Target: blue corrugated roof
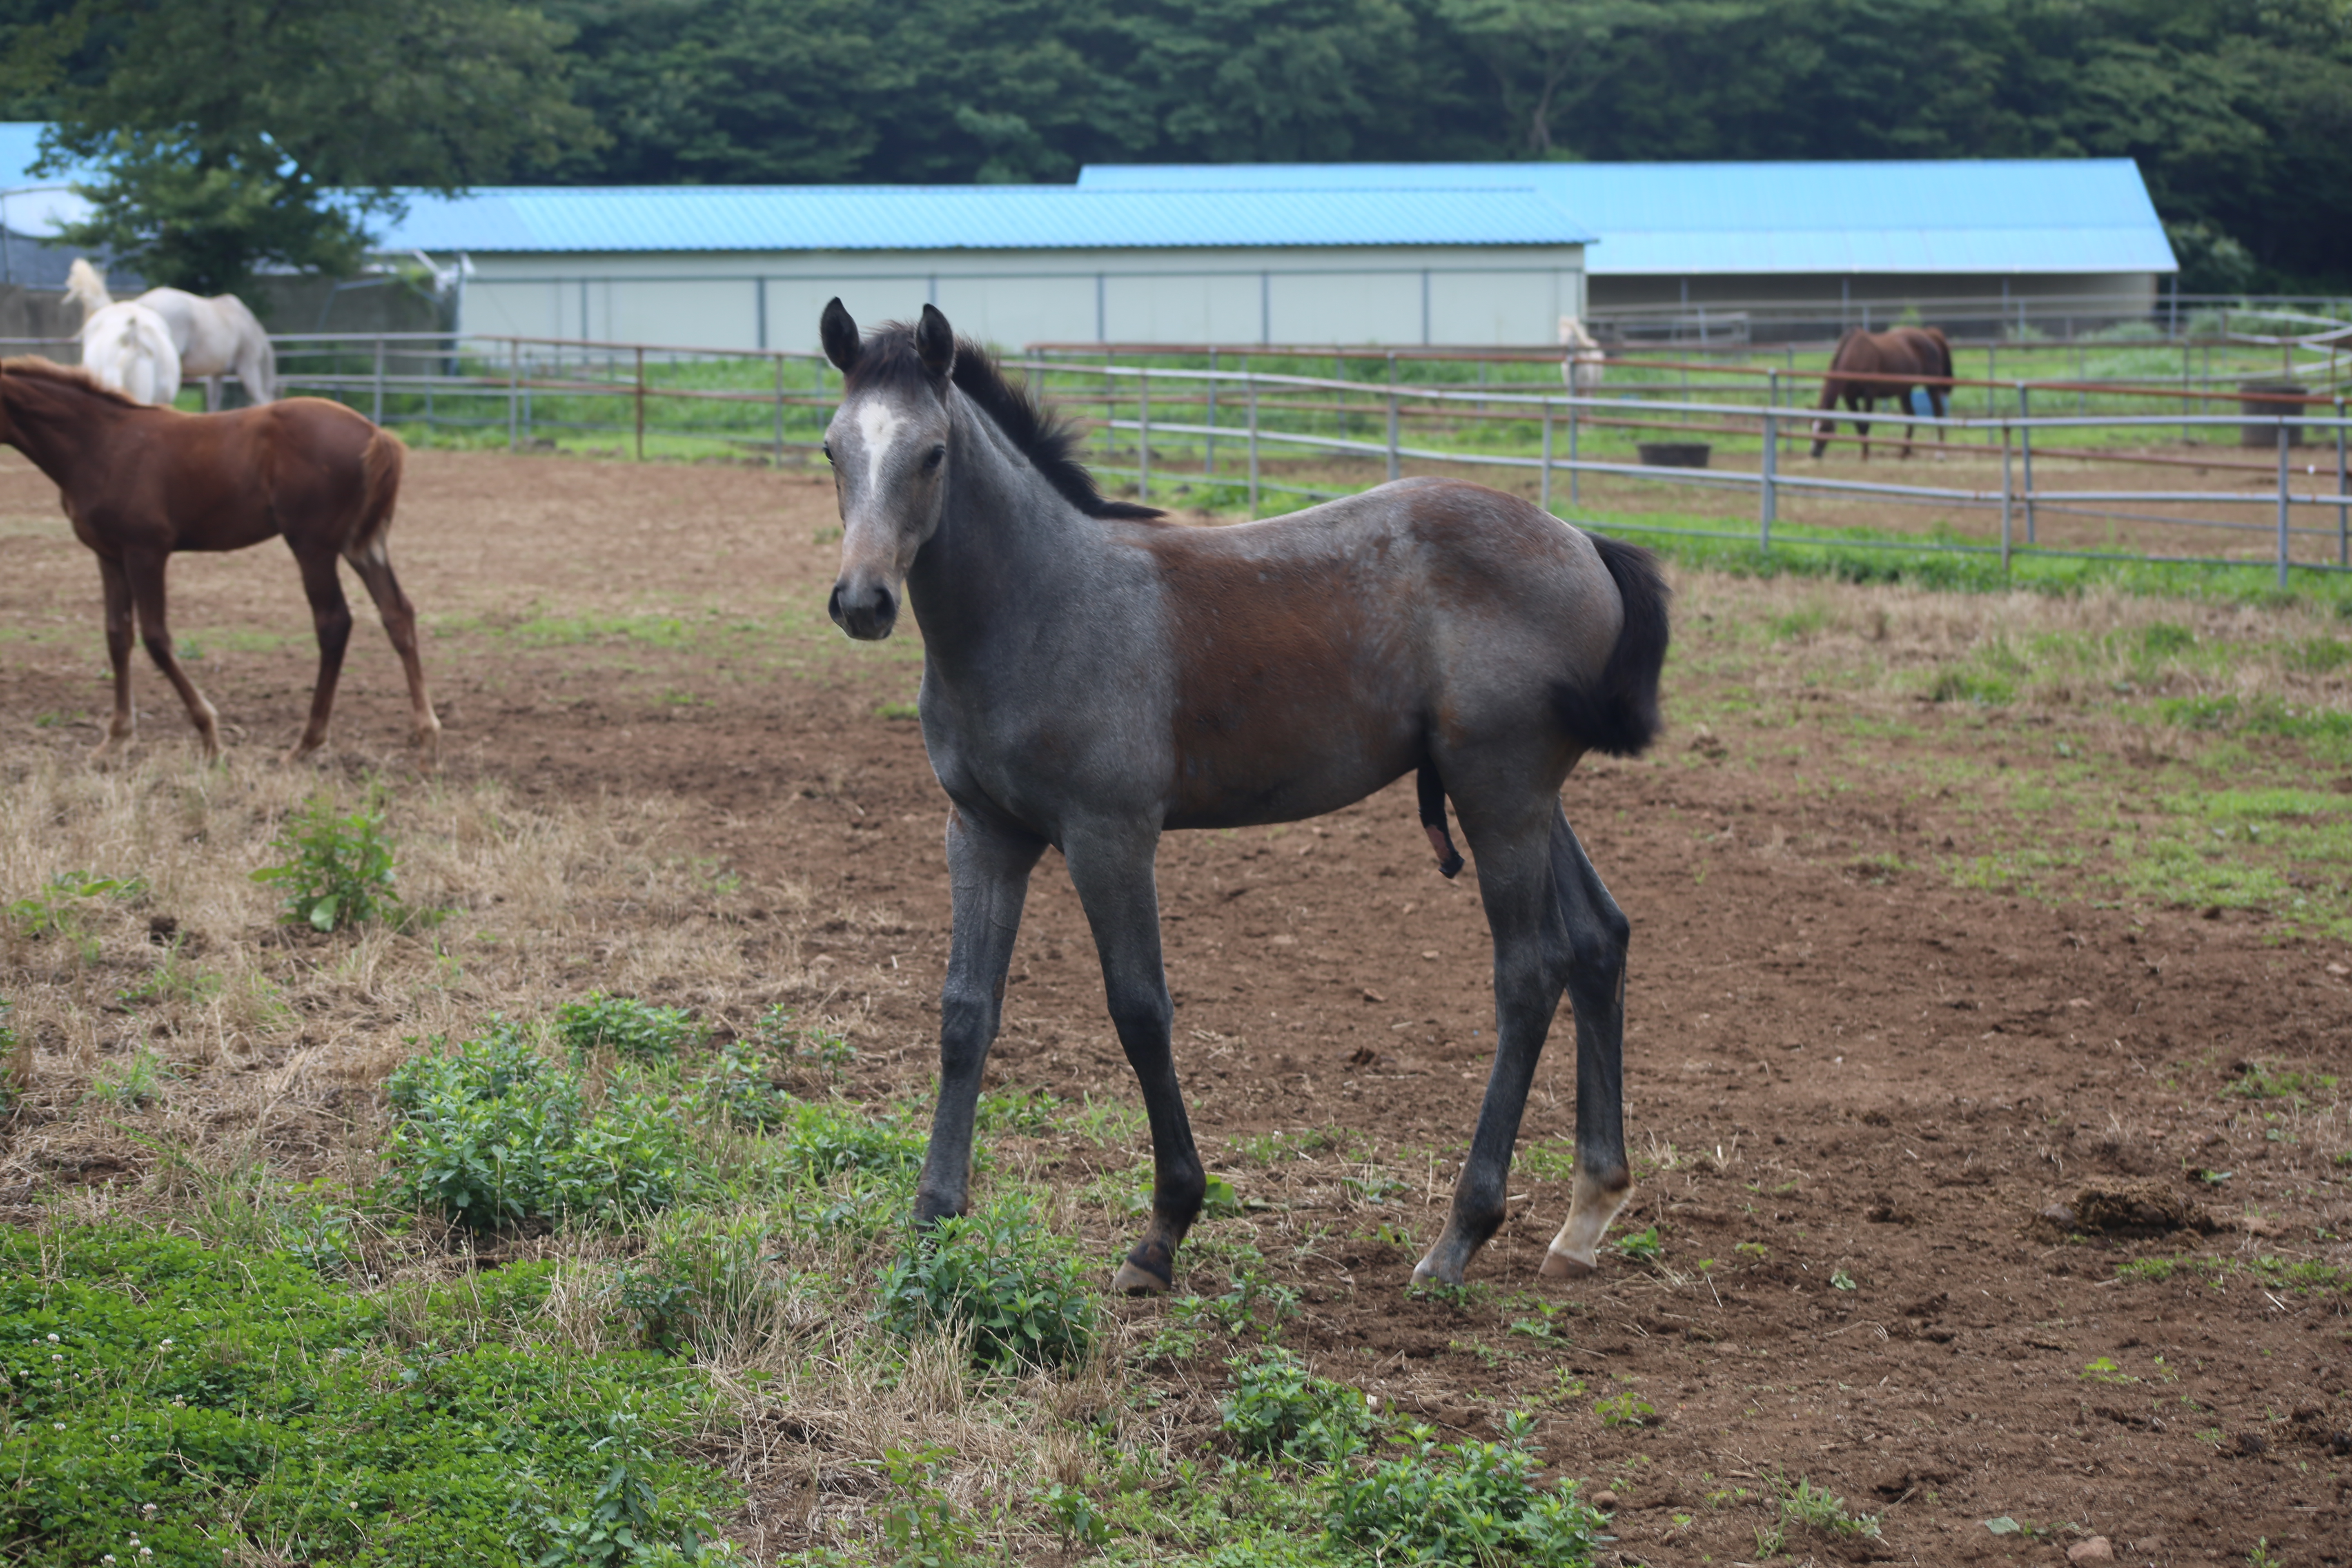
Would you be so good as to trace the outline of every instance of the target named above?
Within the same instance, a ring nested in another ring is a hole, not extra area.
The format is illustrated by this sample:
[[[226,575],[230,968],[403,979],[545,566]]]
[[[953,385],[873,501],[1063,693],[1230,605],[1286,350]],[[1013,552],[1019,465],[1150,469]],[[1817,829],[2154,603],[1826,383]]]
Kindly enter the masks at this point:
[[[1423,180],[1397,191],[1360,183],[1345,188],[1221,189],[1199,181],[1181,190],[1095,190],[1068,186],[494,187],[456,199],[415,195],[407,216],[383,240],[384,249],[489,252],[586,252],[1060,248],[1414,245],[1576,245],[1591,239],[1580,226],[1529,188],[1484,181],[1454,190]]]
[[[1530,187],[1601,237],[1587,265],[1593,275],[1886,272],[1942,273],[2174,271],[2177,265],[2137,165],[2129,159],[1774,163],[1090,165],[1080,174],[1080,189],[1101,190],[1254,186],[1262,189],[1433,186]]]

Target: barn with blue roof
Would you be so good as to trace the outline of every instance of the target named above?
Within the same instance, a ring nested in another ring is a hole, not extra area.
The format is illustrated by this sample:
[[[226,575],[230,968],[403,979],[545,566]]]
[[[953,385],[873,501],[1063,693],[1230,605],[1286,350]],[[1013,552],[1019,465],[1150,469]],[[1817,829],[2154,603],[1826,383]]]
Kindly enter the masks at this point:
[[[861,321],[905,317],[933,302],[965,333],[1004,346],[1046,342],[1513,344],[1552,342],[1559,317],[1582,310],[1587,228],[1529,185],[1478,181],[1456,189],[1424,178],[1397,190],[1362,180],[1326,188],[1307,181],[1269,189],[1019,186],[496,188],[453,199],[417,196],[383,248],[465,258],[460,331],[470,335],[515,335],[725,348],[813,348],[823,304],[837,293]]]
[[[1927,308],[1948,319],[1996,321],[2025,310],[2041,319],[2115,320],[2150,313],[2177,263],[2136,163],[2127,159],[1760,163],[1162,165],[1092,165],[1080,174],[1081,189],[1215,190],[1428,186],[1531,189],[1599,237],[1587,261],[1591,313],[1600,320],[1659,318],[1706,310],[1775,314],[1790,322],[1833,302],[1848,321],[1887,320],[1905,308]]]

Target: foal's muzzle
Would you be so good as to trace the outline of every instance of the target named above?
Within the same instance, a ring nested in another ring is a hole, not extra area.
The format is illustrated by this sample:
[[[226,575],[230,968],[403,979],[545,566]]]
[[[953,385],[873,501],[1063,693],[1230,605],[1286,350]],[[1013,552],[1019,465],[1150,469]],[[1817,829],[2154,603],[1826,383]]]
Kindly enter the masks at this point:
[[[898,607],[897,598],[887,585],[877,583],[852,584],[846,579],[836,583],[829,597],[828,613],[834,622],[854,638],[860,640],[880,640],[887,637],[894,628]]]

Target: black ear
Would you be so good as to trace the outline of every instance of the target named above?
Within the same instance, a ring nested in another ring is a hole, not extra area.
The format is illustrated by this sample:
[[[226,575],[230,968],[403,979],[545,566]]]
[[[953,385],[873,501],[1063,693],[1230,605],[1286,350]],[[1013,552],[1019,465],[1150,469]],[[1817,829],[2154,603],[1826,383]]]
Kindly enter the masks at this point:
[[[916,331],[915,341],[919,355],[928,370],[943,383],[951,374],[955,357],[955,342],[953,332],[945,316],[933,306],[926,303]]]
[[[860,357],[862,342],[858,328],[839,298],[835,297],[828,304],[822,314],[820,327],[822,344],[828,358],[836,368],[846,375]]]

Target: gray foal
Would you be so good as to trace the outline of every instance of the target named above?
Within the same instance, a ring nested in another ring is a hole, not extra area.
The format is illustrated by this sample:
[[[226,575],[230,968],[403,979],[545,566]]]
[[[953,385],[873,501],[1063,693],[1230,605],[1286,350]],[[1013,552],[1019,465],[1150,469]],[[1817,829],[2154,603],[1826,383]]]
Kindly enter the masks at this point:
[[[1048,845],[1060,848],[1097,944],[1111,1016],[1147,1105],[1155,1163],[1152,1217],[1113,1280],[1121,1290],[1164,1290],[1205,1188],[1173,1064],[1153,868],[1162,831],[1293,821],[1341,808],[1418,769],[1433,848],[1450,857],[1442,801],[1450,795],[1473,853],[1495,946],[1497,1054],[1447,1226],[1413,1276],[1452,1284],[1504,1219],[1508,1164],[1534,1070],[1564,988],[1578,1031],[1577,1172],[1570,1211],[1542,1267],[1546,1276],[1583,1275],[1632,1186],[1622,1131],[1622,1032],[1628,924],[1568,825],[1558,792],[1582,752],[1637,753],[1655,732],[1668,594],[1647,552],[1571,528],[1519,499],[1469,483],[1416,479],[1275,520],[1207,530],[1173,525],[1150,509],[1105,499],[1073,457],[1074,435],[1042,413],[934,309],[865,338],[837,299],[823,313],[822,342],[846,385],[826,436],[844,525],[843,563],[828,612],[853,638],[887,637],[904,600],[913,606],[926,646],[919,709],[929,757],[946,793],[954,931],[942,1001],[940,1088],[916,1206],[924,1226],[966,1208],[974,1110],[1032,869]]]

